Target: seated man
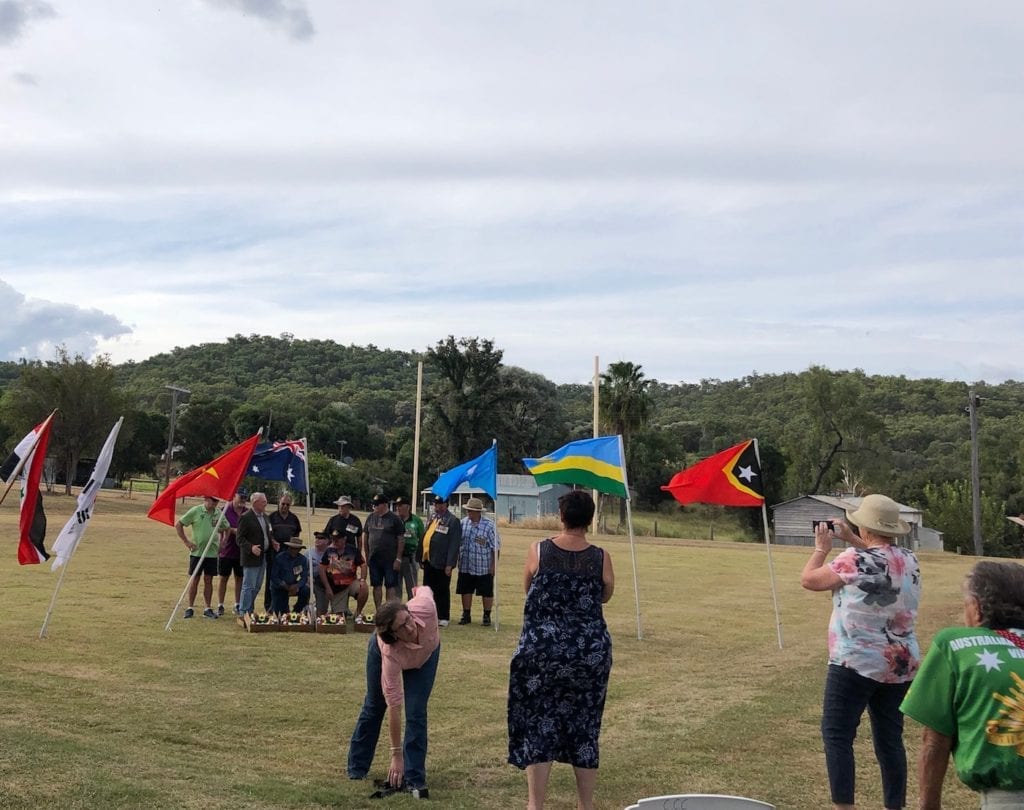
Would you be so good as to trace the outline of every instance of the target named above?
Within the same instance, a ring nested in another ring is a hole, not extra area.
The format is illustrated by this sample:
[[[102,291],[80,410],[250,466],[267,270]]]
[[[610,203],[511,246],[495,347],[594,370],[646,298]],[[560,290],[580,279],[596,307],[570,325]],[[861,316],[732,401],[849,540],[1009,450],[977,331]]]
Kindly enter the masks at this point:
[[[314,547],[307,550],[305,555],[311,562],[311,575],[313,599],[316,609],[317,615],[322,615],[328,612],[329,605],[324,586],[319,573],[320,563],[329,544],[327,537],[322,532],[314,532]]]
[[[286,551],[275,556],[270,581],[272,601],[271,608],[272,612],[280,614],[289,612],[289,601],[291,597],[298,597],[293,611],[300,612],[306,608],[310,599],[309,576],[309,560],[299,552],[306,547],[298,540],[290,540],[282,544]]]
[[[355,596],[357,614],[361,613],[368,597],[369,589],[366,580],[366,563],[357,544],[349,541],[346,535],[338,535],[331,546],[327,548],[321,560],[319,573],[332,613],[348,612],[348,599]]]

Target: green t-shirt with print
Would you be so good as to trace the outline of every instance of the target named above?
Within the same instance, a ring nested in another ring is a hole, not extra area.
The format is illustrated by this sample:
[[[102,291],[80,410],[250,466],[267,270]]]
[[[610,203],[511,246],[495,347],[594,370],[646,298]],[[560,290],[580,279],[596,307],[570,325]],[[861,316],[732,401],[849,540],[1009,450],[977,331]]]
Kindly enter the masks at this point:
[[[421,519],[416,514],[411,514],[408,520],[404,522],[405,527],[404,542],[404,550],[405,554],[410,554],[415,553],[424,534],[424,525]]]
[[[191,527],[191,538],[198,548],[189,554],[192,556],[201,556],[205,558],[217,557],[219,548],[219,538],[210,539],[214,532],[214,520],[219,514],[221,518],[218,529],[229,529],[230,525],[218,508],[211,515],[202,503],[189,509],[180,520],[182,526]]]
[[[994,789],[1012,791],[1024,790],[1024,651],[992,630],[982,627],[945,628],[937,634],[901,706],[904,714],[939,733],[953,738],[953,758],[958,776],[965,785],[976,791]],[[1024,631],[1016,630],[1017,635],[1024,635]]]

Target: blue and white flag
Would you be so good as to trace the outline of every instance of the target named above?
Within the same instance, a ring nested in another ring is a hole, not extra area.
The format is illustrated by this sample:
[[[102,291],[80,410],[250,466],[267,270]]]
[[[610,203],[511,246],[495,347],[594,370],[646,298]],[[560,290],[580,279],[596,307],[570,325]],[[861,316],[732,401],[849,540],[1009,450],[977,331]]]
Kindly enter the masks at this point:
[[[266,480],[283,481],[294,491],[304,492],[308,491],[306,475],[306,448],[305,439],[296,439],[262,444],[257,446],[251,458],[247,474]]]
[[[460,484],[467,483],[472,487],[484,490],[495,501],[497,497],[497,488],[496,483],[497,453],[496,444],[492,444],[490,448],[479,456],[456,467],[442,473],[430,489],[435,495],[447,499]]]

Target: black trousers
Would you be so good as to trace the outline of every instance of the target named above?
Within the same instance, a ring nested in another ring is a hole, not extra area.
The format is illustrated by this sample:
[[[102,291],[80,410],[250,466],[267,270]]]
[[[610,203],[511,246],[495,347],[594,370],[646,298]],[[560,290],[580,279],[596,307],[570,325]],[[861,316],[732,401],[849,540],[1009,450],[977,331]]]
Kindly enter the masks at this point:
[[[432,589],[439,621],[450,621],[450,605],[451,599],[450,592],[451,574],[446,575],[443,568],[439,569],[425,561],[423,565],[423,584]]]

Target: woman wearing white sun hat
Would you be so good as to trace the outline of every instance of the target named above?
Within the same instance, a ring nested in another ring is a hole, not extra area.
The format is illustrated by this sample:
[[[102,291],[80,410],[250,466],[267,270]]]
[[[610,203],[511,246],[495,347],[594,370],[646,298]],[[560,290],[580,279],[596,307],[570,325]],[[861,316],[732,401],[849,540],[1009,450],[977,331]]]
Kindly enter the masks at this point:
[[[854,807],[855,768],[853,742],[864,709],[869,711],[875,752],[881,772],[885,809],[894,810],[905,807],[907,775],[906,753],[903,742],[903,716],[898,708],[920,664],[920,652],[914,628],[920,593],[920,567],[914,553],[895,544],[896,538],[909,534],[910,526],[899,517],[899,504],[884,495],[865,496],[858,508],[846,512],[847,521],[835,520],[833,530],[822,520],[815,528],[815,548],[802,573],[801,585],[811,591],[832,591],[833,609],[828,633],[829,663],[823,704],[822,731],[833,807],[842,810]],[[836,537],[851,545],[828,564],[827,558]],[[856,534],[850,524],[859,528]]]

